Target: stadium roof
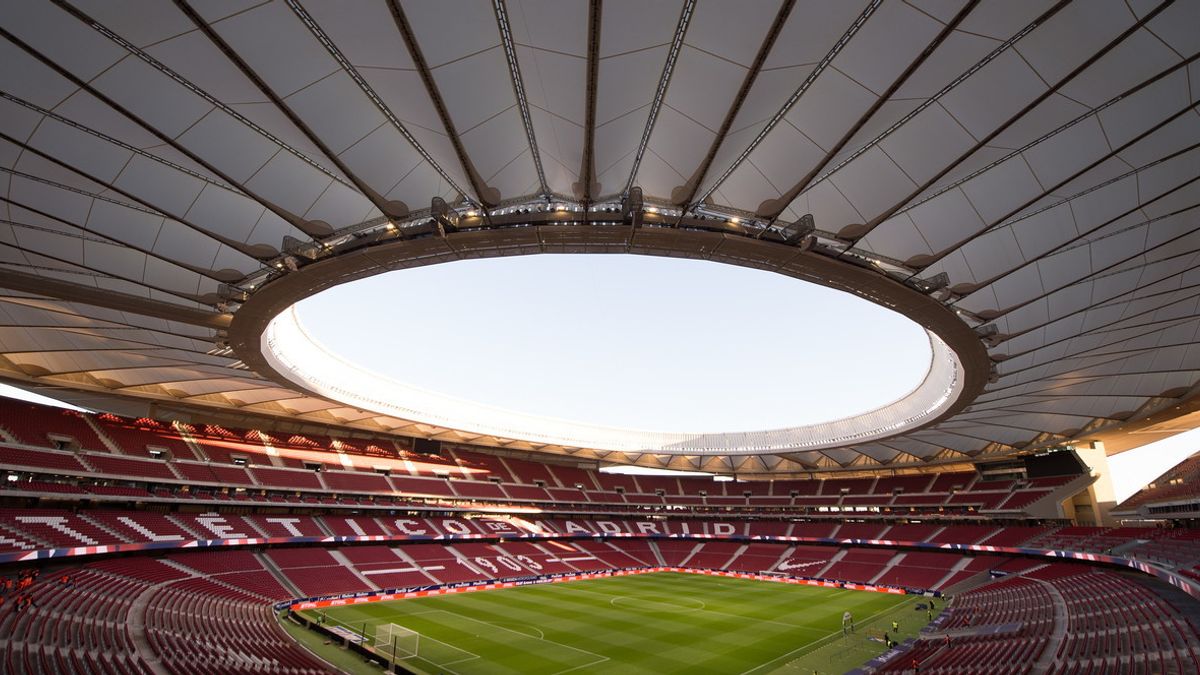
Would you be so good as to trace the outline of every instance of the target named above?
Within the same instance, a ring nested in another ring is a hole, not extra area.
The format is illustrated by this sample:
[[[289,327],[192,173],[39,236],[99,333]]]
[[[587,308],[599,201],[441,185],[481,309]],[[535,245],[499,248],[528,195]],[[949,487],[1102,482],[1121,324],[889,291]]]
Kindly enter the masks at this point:
[[[99,408],[332,425],[675,468],[752,472],[924,465],[1127,431],[1134,422],[1161,425],[1188,411],[1200,363],[1197,347],[1200,177],[1200,2],[796,1],[503,1],[342,3],[43,0],[4,4],[0,25],[0,375]],[[622,452],[449,428],[337,401],[289,379],[263,355],[258,339],[271,318],[316,289],[385,270],[463,258],[548,252],[635,252],[703,258],[769,269],[855,292],[906,312],[944,340],[958,359],[954,397],[900,432],[815,449],[772,447],[760,454]]]

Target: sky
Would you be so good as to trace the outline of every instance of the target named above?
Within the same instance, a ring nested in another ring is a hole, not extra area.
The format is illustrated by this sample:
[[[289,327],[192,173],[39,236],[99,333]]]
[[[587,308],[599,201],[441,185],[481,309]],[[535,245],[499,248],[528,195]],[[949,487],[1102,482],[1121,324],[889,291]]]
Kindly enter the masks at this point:
[[[299,316],[304,326],[320,343],[354,363],[424,389],[513,410],[585,423],[654,431],[721,432],[773,429],[841,418],[888,404],[916,388],[928,369],[931,351],[924,331],[907,318],[852,295],[769,272],[703,261],[624,255],[571,254],[469,260],[383,274],[330,289],[300,303]]]
[[[1200,449],[1200,429],[1194,429],[1108,458],[1117,500],[1122,501],[1181,461]],[[73,406],[21,389],[0,383],[0,396],[77,409]],[[621,473],[685,473],[681,472],[666,472],[640,467],[622,467]]]

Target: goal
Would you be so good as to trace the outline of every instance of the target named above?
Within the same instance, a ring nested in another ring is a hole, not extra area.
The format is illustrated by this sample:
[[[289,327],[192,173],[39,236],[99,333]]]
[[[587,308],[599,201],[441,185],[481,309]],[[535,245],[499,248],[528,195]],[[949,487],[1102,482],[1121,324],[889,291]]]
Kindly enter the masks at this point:
[[[378,654],[389,657],[393,661],[418,656],[420,648],[420,634],[415,631],[393,623],[381,624],[376,627],[373,649]]]

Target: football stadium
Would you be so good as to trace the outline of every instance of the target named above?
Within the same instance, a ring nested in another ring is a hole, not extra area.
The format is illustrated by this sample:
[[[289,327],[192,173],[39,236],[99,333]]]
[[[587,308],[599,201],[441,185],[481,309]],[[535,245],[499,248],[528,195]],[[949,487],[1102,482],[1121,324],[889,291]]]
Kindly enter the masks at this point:
[[[0,0],[0,672],[110,675],[405,673],[430,675],[972,673],[1183,675],[1200,672],[1200,257],[1200,0]]]

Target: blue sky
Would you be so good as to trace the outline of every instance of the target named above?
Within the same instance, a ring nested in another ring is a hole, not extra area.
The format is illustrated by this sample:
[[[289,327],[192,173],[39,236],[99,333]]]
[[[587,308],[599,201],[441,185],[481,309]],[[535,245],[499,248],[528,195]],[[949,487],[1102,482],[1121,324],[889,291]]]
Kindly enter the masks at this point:
[[[510,409],[583,422],[660,431],[708,432],[768,429],[834,419],[888,404],[918,385],[930,361],[928,340],[917,325],[897,314],[850,295],[772,273],[702,261],[619,255],[543,255],[526,257],[473,260],[389,273],[331,289],[301,303],[299,314],[307,330],[326,346],[356,363],[418,387]]]

